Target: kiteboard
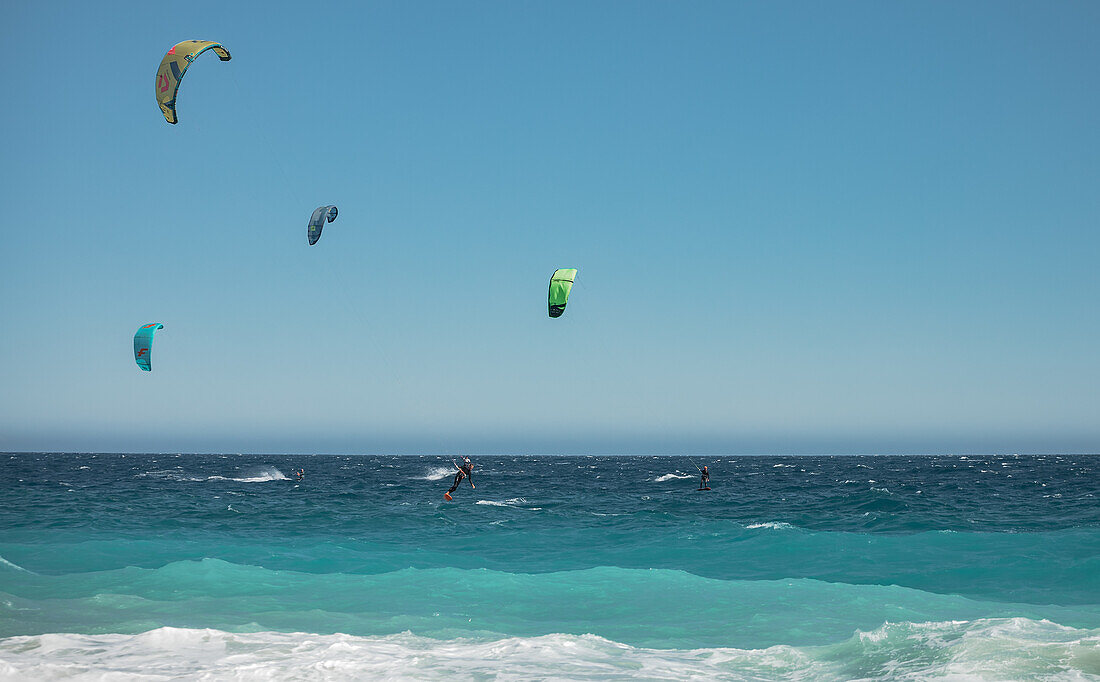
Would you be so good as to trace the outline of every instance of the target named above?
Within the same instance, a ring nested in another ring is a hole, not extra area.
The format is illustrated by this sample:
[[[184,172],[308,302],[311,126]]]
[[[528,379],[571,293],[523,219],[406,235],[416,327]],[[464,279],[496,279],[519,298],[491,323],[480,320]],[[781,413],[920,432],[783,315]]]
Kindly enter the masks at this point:
[[[450,493],[449,492],[445,492],[444,495],[445,499],[449,501],[450,501],[453,499]]]
[[[709,487],[705,487],[697,489],[699,491],[709,491],[712,489]]]

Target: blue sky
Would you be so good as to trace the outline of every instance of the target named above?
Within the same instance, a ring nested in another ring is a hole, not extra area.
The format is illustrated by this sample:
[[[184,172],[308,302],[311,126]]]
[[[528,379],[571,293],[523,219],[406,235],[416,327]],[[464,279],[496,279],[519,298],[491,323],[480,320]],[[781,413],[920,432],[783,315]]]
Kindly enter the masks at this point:
[[[1089,2],[922,2],[529,3],[6,3],[0,12],[3,242],[0,262],[0,449],[263,452],[557,452],[595,453],[1100,452],[1100,230],[1100,40],[1100,6]],[[221,41],[234,54],[230,63],[202,54],[180,89],[177,127],[164,122],[152,94],[156,67],[169,46],[189,38]],[[556,321],[546,317],[546,280],[560,266],[580,270],[568,312]],[[149,374],[134,365],[131,338],[139,324],[162,322]],[[341,210],[316,247],[306,245],[305,225],[314,207],[330,202]]]

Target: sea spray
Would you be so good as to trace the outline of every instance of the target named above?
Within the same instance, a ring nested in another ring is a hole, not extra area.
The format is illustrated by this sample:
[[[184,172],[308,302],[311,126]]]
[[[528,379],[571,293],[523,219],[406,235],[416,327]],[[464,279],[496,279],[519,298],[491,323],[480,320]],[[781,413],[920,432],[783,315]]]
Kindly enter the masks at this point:
[[[689,479],[696,478],[696,475],[675,473],[668,473],[653,479],[656,482],[663,482],[671,480]]]
[[[437,467],[432,467],[425,473],[419,476],[413,477],[419,480],[427,480],[432,481],[441,480],[453,476],[457,471],[454,466],[447,467],[441,466],[435,466]]]

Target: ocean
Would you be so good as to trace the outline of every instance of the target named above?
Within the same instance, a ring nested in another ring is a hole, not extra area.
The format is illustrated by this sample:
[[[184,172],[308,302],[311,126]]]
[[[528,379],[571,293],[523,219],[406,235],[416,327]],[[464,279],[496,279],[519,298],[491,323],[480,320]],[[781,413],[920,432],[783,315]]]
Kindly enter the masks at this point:
[[[289,680],[431,679],[1020,680],[1100,680],[1100,456],[745,456],[693,457],[711,468],[711,491],[697,491],[699,474],[688,458],[673,456],[474,456],[474,477],[444,501],[454,470],[451,456],[385,456],[18,453],[0,455],[0,679],[151,680],[182,679]]]

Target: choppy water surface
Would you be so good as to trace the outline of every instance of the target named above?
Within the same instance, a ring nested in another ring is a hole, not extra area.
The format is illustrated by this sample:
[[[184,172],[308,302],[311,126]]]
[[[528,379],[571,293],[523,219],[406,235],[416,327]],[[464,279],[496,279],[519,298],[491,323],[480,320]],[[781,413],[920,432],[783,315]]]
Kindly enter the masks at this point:
[[[1080,679],[1100,674],[1100,458],[1092,456],[926,457],[709,457],[713,491],[697,492],[697,473],[688,459],[671,457],[475,457],[474,490],[464,483],[450,503],[442,499],[453,470],[450,457],[18,454],[2,456],[0,538],[0,676],[44,678],[107,673],[161,676],[228,675],[245,663],[255,678],[472,677],[682,677],[844,679],[954,676],[981,679]],[[307,469],[304,481],[290,480],[299,466]]]

